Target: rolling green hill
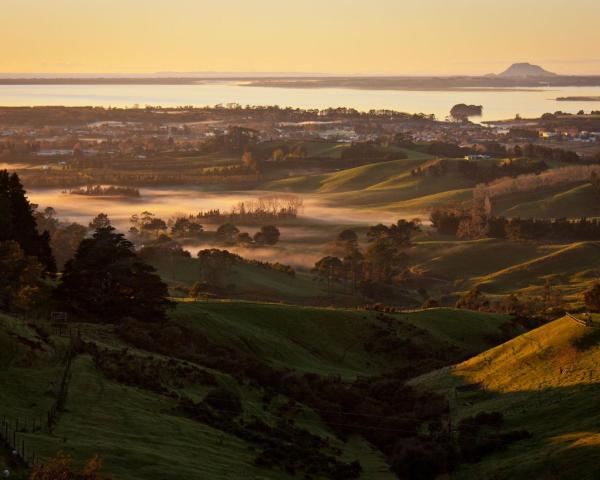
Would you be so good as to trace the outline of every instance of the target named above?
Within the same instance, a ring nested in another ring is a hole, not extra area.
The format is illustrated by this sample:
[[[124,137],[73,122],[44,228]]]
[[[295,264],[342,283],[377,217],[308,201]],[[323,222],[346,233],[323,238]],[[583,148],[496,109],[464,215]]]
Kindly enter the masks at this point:
[[[448,295],[455,297],[475,287],[479,287],[482,292],[495,296],[519,292],[534,295],[540,295],[547,279],[572,302],[580,303],[580,294],[589,287],[598,277],[596,266],[600,258],[600,247],[597,242],[580,242],[561,244],[541,244],[491,239],[464,241],[442,239],[438,240],[429,240],[425,239],[418,239],[409,253],[416,286],[425,286],[432,297]]]
[[[60,451],[69,452],[79,462],[95,454],[103,457],[107,471],[122,480],[201,478],[218,479],[239,478],[286,479],[295,477],[279,469],[272,470],[255,464],[255,444],[183,415],[176,408],[180,393],[200,401],[213,386],[202,383],[179,384],[175,377],[169,395],[128,383],[129,373],[124,372],[109,377],[87,350],[76,356],[72,365],[66,403],[52,434],[45,427],[32,431],[29,426],[34,418],[43,425],[46,412],[54,402],[63,372],[67,339],[53,335],[44,324],[30,325],[9,316],[0,316],[0,345],[2,349],[0,369],[0,414],[10,419],[18,418],[26,427],[17,435],[43,459]],[[358,375],[373,375],[406,364],[408,360],[380,351],[368,351],[365,345],[377,328],[392,322],[393,335],[403,335],[415,345],[427,346],[433,353],[447,347],[457,359],[483,350],[493,344],[490,338],[510,325],[509,317],[445,309],[435,309],[395,315],[385,321],[375,312],[294,307],[280,304],[259,304],[240,302],[180,303],[172,315],[174,321],[218,344],[235,346],[268,365],[300,373],[316,373],[325,377],[336,373],[349,380]],[[322,438],[329,438],[335,455],[340,461],[360,460],[364,479],[393,479],[382,457],[363,439],[353,436],[342,443],[312,410],[299,404],[293,416],[294,424]],[[267,405],[264,400],[267,391],[252,382],[237,381],[231,375],[197,365],[199,369],[214,377],[217,383],[237,392],[242,401],[243,415],[249,421],[256,417],[269,424],[275,424],[282,419],[280,408],[289,401],[280,394]],[[85,342],[95,342],[101,352],[121,352],[129,366],[141,362],[158,362],[172,367],[182,362],[126,345],[110,325],[78,324]],[[148,378],[165,375],[157,368],[147,372]]]
[[[367,352],[364,347],[365,340],[373,333],[373,328],[381,324],[376,313],[364,311],[291,306],[287,305],[237,302],[197,302],[180,304],[173,315],[176,320],[220,342],[236,343],[270,365],[326,375],[339,374],[351,379],[358,375],[370,375],[383,372],[391,367],[388,358]],[[501,327],[511,320],[506,316],[471,312],[453,309],[431,309],[410,313],[396,314],[391,316],[402,324],[410,324],[425,332],[420,333],[399,327],[399,335],[416,338],[425,334],[425,339],[432,347],[441,348],[448,346],[456,348],[458,357],[481,351],[491,344],[490,337],[501,332]],[[405,360],[397,360],[399,367]]]
[[[283,301],[302,304],[307,303],[319,303],[320,299],[324,301],[327,295],[322,284],[315,282],[310,274],[303,272],[296,272],[296,276],[291,276],[286,273],[250,264],[240,264],[233,265],[224,275],[222,285],[227,287],[228,295],[234,298],[250,300]],[[163,258],[152,260],[152,264],[158,271],[163,279],[172,287],[183,286],[188,288],[201,279],[199,263],[196,259],[182,258]],[[180,297],[181,292],[173,292]]]
[[[475,182],[467,179],[458,172],[453,170],[443,176],[414,176],[410,173],[417,167],[424,167],[436,162],[428,155],[416,152],[412,152],[407,159],[375,163],[331,173],[325,174],[294,177],[269,183],[265,188],[275,190],[292,191],[302,193],[318,193],[327,201],[335,204],[360,208],[382,208],[395,211],[406,211],[426,213],[432,206],[449,202],[468,200],[471,196],[471,188],[475,186]]]
[[[481,463],[462,467],[453,477],[459,479],[524,479],[528,478],[547,479],[596,479],[600,473],[596,459],[600,449],[600,436],[598,432],[600,417],[596,407],[596,400],[600,390],[600,330],[582,327],[567,316],[518,337],[453,367],[448,367],[425,375],[412,382],[417,386],[447,393],[450,398],[455,420],[483,411],[498,411],[503,413],[509,427],[528,429],[533,437],[522,441],[504,451],[485,458]],[[462,385],[472,385],[468,392],[456,388]]]
[[[545,189],[532,192],[516,193],[493,200],[494,214],[509,217],[515,217],[528,218],[532,217],[541,218],[575,218],[600,216],[600,204],[590,183],[585,183],[567,188],[553,189]]]

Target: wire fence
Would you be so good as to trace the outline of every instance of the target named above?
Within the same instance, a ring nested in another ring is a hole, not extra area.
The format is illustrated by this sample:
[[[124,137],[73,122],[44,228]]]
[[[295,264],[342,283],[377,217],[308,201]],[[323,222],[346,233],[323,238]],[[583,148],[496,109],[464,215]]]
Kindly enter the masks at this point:
[[[29,468],[38,464],[39,458],[34,449],[27,445],[25,434],[33,433],[42,429],[42,418],[27,419],[18,417],[11,419],[3,415],[0,419],[0,439],[3,447],[10,452],[10,461],[14,467],[20,467]]]

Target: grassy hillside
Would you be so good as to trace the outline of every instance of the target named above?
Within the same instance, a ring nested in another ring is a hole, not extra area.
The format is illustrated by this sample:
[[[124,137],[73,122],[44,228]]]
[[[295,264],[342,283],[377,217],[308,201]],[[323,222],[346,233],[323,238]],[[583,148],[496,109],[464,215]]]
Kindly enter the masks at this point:
[[[490,239],[463,241],[448,239],[429,240],[425,236],[420,238],[409,252],[415,284],[425,286],[431,296],[454,296],[478,286],[484,293],[492,295],[502,295],[519,292],[535,295],[540,295],[547,279],[572,301],[577,302],[582,291],[588,288],[598,277],[596,266],[600,260],[600,245],[595,242],[579,242],[563,244],[540,244]]]
[[[232,297],[253,300],[257,299],[261,300],[284,301],[294,303],[318,303],[319,299],[326,296],[322,284],[315,282],[310,274],[297,271],[295,276],[291,276],[286,273],[248,264],[236,264],[223,275],[222,283]],[[197,259],[181,258],[152,259],[152,264],[158,271],[163,279],[172,287],[179,285],[189,287],[201,279],[200,268]],[[181,297],[181,292],[173,292]]]
[[[109,377],[95,362],[91,353],[81,353],[73,362],[65,409],[52,433],[45,429],[21,432],[17,436],[44,459],[60,451],[71,453],[78,462],[94,454],[102,455],[108,472],[123,480],[201,478],[217,479],[238,478],[288,479],[294,477],[280,469],[272,470],[255,465],[256,444],[182,415],[177,409],[177,396],[183,394],[198,401],[213,387],[205,383],[178,384],[175,378],[169,395],[128,383],[129,374],[124,372]],[[298,373],[339,374],[348,380],[360,375],[372,375],[407,363],[403,358],[376,351],[367,351],[365,343],[385,322],[374,312],[293,307],[284,305],[234,302],[180,303],[172,315],[175,322],[209,338],[217,344],[236,346],[268,365],[292,370]],[[0,346],[11,355],[0,355],[0,377],[3,387],[0,393],[0,414],[30,424],[32,418],[42,419],[55,400],[63,369],[67,340],[58,336],[40,337],[32,327],[12,317],[0,316]],[[432,352],[451,347],[456,358],[481,351],[491,345],[489,336],[499,333],[511,321],[508,317],[444,309],[435,309],[392,316],[393,335],[403,335],[415,345],[427,346]],[[348,462],[359,459],[363,468],[362,478],[393,479],[381,456],[364,439],[352,436],[345,442],[340,441],[313,411],[299,404],[292,417],[296,425],[322,438],[329,438],[339,460]],[[217,383],[237,392],[242,401],[243,417],[252,422],[253,415],[272,426],[282,419],[280,409],[289,400],[279,394],[267,405],[264,400],[265,390],[252,382],[238,381],[228,374],[196,366],[216,378]],[[124,344],[109,325],[79,324],[84,341],[97,343],[100,351],[125,352],[127,364],[150,361],[176,365],[180,363]],[[152,377],[165,375],[158,369],[147,373]]]
[[[295,478],[292,474],[255,465],[256,444],[182,415],[177,409],[177,396],[165,395],[109,378],[97,367],[89,353],[76,356],[72,366],[65,411],[61,413],[52,434],[45,427],[46,413],[54,402],[64,367],[63,360],[67,340],[53,335],[46,341],[20,320],[0,315],[0,342],[5,350],[22,354],[0,364],[0,377],[3,387],[0,393],[0,415],[5,415],[12,423],[17,418],[27,427],[17,434],[18,442],[25,441],[27,449],[33,449],[40,459],[47,458],[61,451],[71,453],[79,464],[86,458],[98,454],[103,458],[107,472],[122,480],[139,480],[195,478],[225,479],[234,478],[255,478],[284,479]],[[344,462],[360,459],[365,478],[393,479],[381,456],[361,438],[351,437],[348,442],[339,441],[315,413],[305,408],[299,408],[294,419],[296,424],[318,436],[331,439],[332,446],[340,450],[335,455]],[[281,420],[278,408],[288,400],[278,395],[268,407],[262,399],[265,392],[259,387],[240,383],[227,374],[205,370],[215,377],[218,383],[236,391],[242,400],[243,416],[250,422],[255,416],[272,425]],[[96,342],[110,351],[121,351],[128,346],[115,337],[112,327],[81,324],[83,340]],[[212,387],[200,384],[176,387],[179,392],[199,401]],[[160,361],[161,357],[128,347],[129,363],[136,358]],[[32,432],[30,426],[34,418],[44,427]],[[32,347],[33,343],[24,344],[21,338],[27,338],[42,348]],[[5,457],[0,454],[0,469]]]
[[[412,176],[411,171],[418,167],[426,167],[429,163],[437,162],[428,155],[411,151],[407,159],[375,163],[327,174],[294,177],[269,183],[266,189],[285,190],[303,193],[315,193],[322,194],[324,199],[334,204],[363,208],[384,208],[389,210],[427,213],[432,206],[453,201],[469,200],[474,182],[465,178],[462,174],[452,168],[447,174],[440,176]]]
[[[488,275],[473,279],[474,283],[480,286],[483,291],[494,293],[504,293],[519,290],[527,289],[533,286],[542,287],[546,278],[550,279],[556,284],[561,285],[565,293],[572,294],[579,292],[588,287],[593,280],[597,279],[597,271],[595,267],[600,259],[600,245],[596,242],[577,242],[564,246],[555,246],[548,248],[546,254],[521,263],[516,263],[511,266]]]
[[[365,341],[381,323],[376,313],[352,310],[295,307],[286,305],[231,302],[199,302],[180,305],[173,315],[176,320],[218,341],[238,344],[271,365],[324,375],[339,374],[350,379],[358,375],[368,375],[380,373],[390,368],[389,358],[366,352],[364,346]],[[452,309],[433,309],[393,315],[399,323],[413,325],[429,334],[426,339],[430,346],[440,348],[451,346],[456,348],[458,357],[481,351],[491,344],[489,337],[501,332],[500,327],[510,321],[509,316],[475,313]],[[419,334],[399,326],[398,330],[400,335],[417,338]],[[396,366],[401,366],[406,362],[399,360]]]
[[[600,473],[596,459],[600,449],[600,437],[598,430],[600,415],[595,407],[600,388],[598,381],[600,377],[600,330],[582,327],[569,318],[565,317],[522,335],[504,344],[480,354],[456,366],[446,368],[423,376],[414,381],[415,385],[448,393],[451,403],[455,420],[483,411],[501,411],[504,415],[510,428],[526,428],[533,434],[531,439],[521,441],[503,452],[487,457],[480,463],[461,468],[453,479],[523,479],[527,478],[548,479],[596,479]],[[460,391],[456,387],[477,384],[476,388],[469,392]]]
[[[600,204],[590,183],[586,183],[566,188],[554,189],[546,189],[538,191],[522,193],[516,193],[493,200],[493,208],[494,214],[510,217],[528,218],[532,217],[543,218],[569,218],[596,217],[600,215]]]

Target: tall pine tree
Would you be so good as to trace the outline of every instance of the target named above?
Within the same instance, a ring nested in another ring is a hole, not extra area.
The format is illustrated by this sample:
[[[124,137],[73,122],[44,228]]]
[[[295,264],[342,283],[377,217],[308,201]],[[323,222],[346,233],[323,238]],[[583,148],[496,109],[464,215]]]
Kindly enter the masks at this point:
[[[47,273],[56,273],[56,264],[50,246],[50,238],[48,232],[39,233],[34,215],[34,207],[27,198],[26,193],[16,173],[10,174],[3,169],[0,173],[0,242],[12,240],[17,242],[26,255],[37,257]]]

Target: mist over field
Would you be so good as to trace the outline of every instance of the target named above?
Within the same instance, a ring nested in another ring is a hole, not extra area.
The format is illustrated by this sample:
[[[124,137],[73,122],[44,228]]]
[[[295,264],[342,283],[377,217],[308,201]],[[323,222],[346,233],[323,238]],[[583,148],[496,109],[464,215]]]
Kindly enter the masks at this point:
[[[597,480],[600,476],[600,197],[600,2],[591,0],[486,2],[434,0],[311,1],[231,0],[226,2],[86,0],[20,1],[2,1],[0,84],[0,478],[10,480]]]

